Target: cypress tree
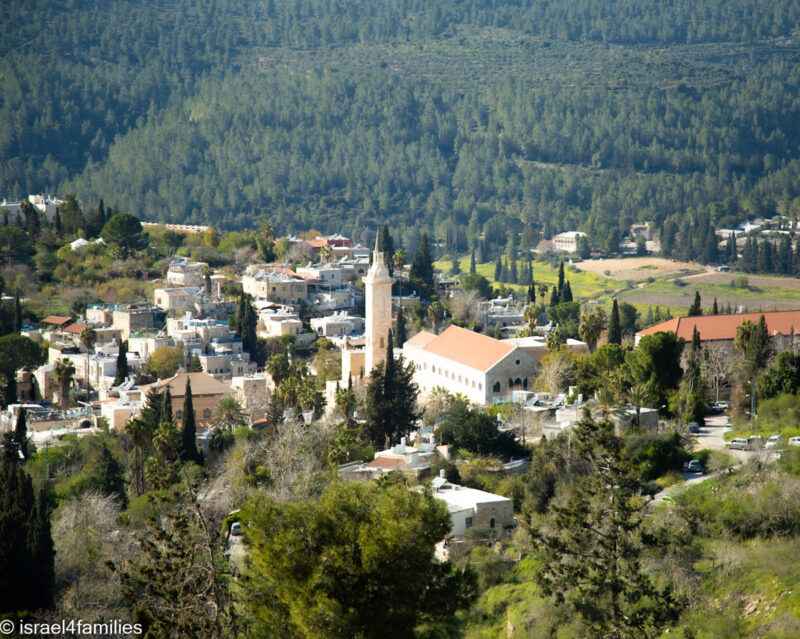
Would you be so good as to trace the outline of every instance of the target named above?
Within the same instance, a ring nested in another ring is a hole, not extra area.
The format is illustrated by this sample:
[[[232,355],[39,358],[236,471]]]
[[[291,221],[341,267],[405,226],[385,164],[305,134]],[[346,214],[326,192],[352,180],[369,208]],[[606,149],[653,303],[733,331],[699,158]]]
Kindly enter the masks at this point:
[[[47,502],[43,494],[35,495],[30,477],[18,463],[2,457],[0,461],[0,530],[4,531],[0,544],[0,614],[45,609],[52,605],[54,586],[54,555]]]
[[[62,229],[62,224],[60,212],[56,207],[54,218],[54,225],[56,233],[60,238]]]
[[[413,366],[405,363],[402,357],[396,360],[393,353],[393,339],[390,331],[387,342],[387,351],[383,363],[371,371],[366,394],[366,414],[365,435],[372,444],[381,447],[398,443],[402,436],[407,436],[413,429],[419,416],[416,410],[417,387],[413,380]]]
[[[380,234],[379,243],[379,248],[384,254],[384,261],[391,276],[393,273],[393,266],[394,244],[393,239],[389,232],[388,225],[385,223]]]
[[[404,343],[407,341],[407,333],[406,322],[404,316],[403,309],[401,304],[398,309],[396,322],[395,341],[395,347],[402,348]]]
[[[114,383],[114,386],[118,386],[124,382],[127,378],[129,373],[127,358],[127,341],[122,341],[121,338],[118,342],[118,354],[116,362],[116,371]]]
[[[551,290],[550,303],[550,307],[556,306],[559,302],[559,295],[557,289],[555,285],[554,284]]]
[[[561,303],[569,302],[573,302],[573,297],[571,289],[570,282],[567,280],[564,285],[560,298]]]
[[[161,396],[161,405],[159,413],[159,420],[156,425],[156,429],[160,423],[167,422],[172,423],[174,420],[170,387],[167,385]]]
[[[183,408],[183,415],[181,437],[181,460],[185,462],[192,461],[200,463],[201,459],[196,444],[196,428],[190,378],[187,377],[185,396]]]
[[[736,262],[738,258],[738,252],[736,239],[736,235],[735,231],[733,231],[728,242],[728,261],[731,265]]]
[[[688,316],[690,317],[702,315],[701,299],[699,291],[695,291],[695,295],[694,300],[688,311]]]
[[[14,325],[14,333],[20,333],[22,326],[22,314],[20,296],[18,290],[15,295]]]
[[[16,446],[22,455],[23,459],[27,460],[29,457],[27,437],[27,428],[26,409],[22,406],[16,420],[13,440]]]
[[[711,315],[718,315],[719,313],[717,301],[717,298],[714,298]]]
[[[421,237],[420,245],[415,254],[411,264],[409,273],[410,277],[421,288],[421,296],[430,297],[434,291],[434,278],[433,265],[428,236],[424,231]]]
[[[621,344],[621,333],[619,311],[617,299],[615,298],[613,301],[611,314],[607,334],[607,342],[610,344]]]
[[[470,266],[469,273],[471,274],[475,274],[476,272],[476,267],[475,252],[474,249],[471,253]]]
[[[560,263],[558,275],[558,280],[557,291],[559,299],[561,299],[565,282],[564,264],[562,259]]]
[[[494,281],[499,282],[501,281],[501,278],[503,267],[501,256],[498,256],[496,260],[494,272]]]

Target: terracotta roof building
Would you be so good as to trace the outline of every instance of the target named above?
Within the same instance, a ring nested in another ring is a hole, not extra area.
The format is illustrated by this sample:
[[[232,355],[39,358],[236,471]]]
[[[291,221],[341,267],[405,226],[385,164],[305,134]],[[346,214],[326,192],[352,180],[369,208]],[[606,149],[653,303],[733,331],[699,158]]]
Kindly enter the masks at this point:
[[[236,396],[233,388],[219,381],[212,376],[204,372],[192,373],[182,372],[171,377],[141,388],[142,396],[154,388],[161,394],[168,386],[172,397],[172,405],[174,418],[179,424],[183,414],[183,405],[187,380],[191,380],[192,397],[194,409],[198,426],[208,425],[214,410],[221,399],[228,396]]]
[[[70,317],[66,317],[51,315],[44,318],[41,323],[45,325],[55,326],[63,330],[63,329],[74,322]]]
[[[660,332],[673,332],[688,343],[692,340],[693,332],[696,326],[701,342],[718,341],[733,341],[735,337],[737,328],[746,321],[758,323],[763,314],[770,336],[780,335],[789,336],[792,332],[800,334],[800,310],[792,311],[761,312],[724,315],[707,315],[691,317],[678,317],[637,332],[635,336],[636,345],[642,337]]]
[[[460,327],[450,326],[440,335],[422,331],[405,343],[403,349],[404,358],[414,364],[414,379],[423,394],[428,393],[436,387],[442,387],[453,393],[461,393],[477,404],[488,404],[509,399],[513,390],[529,390],[539,366],[535,358],[514,344],[498,340]]]

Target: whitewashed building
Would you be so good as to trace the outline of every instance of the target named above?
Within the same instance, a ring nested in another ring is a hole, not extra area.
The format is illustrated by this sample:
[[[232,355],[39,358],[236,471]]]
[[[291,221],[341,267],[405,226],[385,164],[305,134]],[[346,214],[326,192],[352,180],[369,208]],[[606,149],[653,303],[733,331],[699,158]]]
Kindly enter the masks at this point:
[[[437,387],[441,387],[452,393],[460,393],[476,404],[486,405],[502,401],[511,401],[511,395],[516,390],[529,390],[539,367],[537,360],[518,346],[456,326],[450,326],[440,336],[424,331],[419,333],[403,345],[403,357],[414,365],[414,380],[424,396]]]

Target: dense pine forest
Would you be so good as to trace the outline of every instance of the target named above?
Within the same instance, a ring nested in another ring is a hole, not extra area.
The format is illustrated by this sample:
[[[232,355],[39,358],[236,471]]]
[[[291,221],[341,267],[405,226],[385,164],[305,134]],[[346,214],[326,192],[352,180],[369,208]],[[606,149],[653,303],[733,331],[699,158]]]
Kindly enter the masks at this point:
[[[800,102],[796,99],[800,77],[799,5],[791,0],[679,1],[426,0],[246,2],[242,0],[146,2],[137,0],[11,0],[0,9],[0,195],[12,200],[34,192],[74,193],[90,207],[100,198],[121,203],[146,220],[207,223],[238,230],[269,216],[282,233],[314,228],[368,236],[388,219],[401,243],[413,250],[423,229],[453,250],[466,251],[481,232],[493,249],[504,247],[508,230],[534,229],[545,236],[577,227],[588,232],[596,248],[614,247],[631,222],[650,220],[659,228],[691,218],[696,228],[730,225],[751,216],[793,211],[800,195]]]

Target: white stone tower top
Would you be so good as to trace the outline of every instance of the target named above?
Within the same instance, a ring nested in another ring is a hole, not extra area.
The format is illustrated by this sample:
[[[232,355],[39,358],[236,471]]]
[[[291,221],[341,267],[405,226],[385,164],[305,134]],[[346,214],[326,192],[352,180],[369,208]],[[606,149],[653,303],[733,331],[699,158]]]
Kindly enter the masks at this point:
[[[365,357],[365,375],[369,375],[375,366],[384,360],[387,346],[386,341],[392,326],[392,305],[391,290],[394,280],[390,275],[385,264],[383,252],[379,250],[377,236],[375,248],[372,254],[372,264],[367,274],[364,278],[365,288],[366,334]]]

